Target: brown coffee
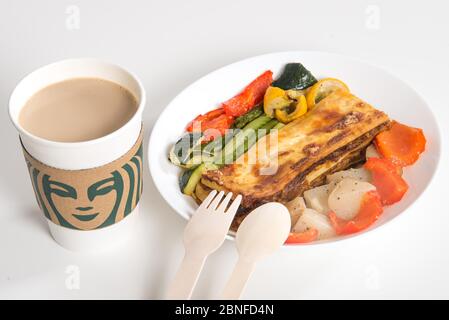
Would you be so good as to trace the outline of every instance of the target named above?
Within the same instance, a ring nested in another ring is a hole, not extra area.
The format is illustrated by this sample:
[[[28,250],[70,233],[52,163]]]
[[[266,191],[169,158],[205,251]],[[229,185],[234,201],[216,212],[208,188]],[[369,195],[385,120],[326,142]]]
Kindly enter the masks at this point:
[[[99,138],[111,133],[124,125],[136,112],[138,105],[136,98],[130,91],[111,81],[95,78],[75,78],[50,85],[40,90],[28,100],[19,115],[19,122],[22,127],[33,135],[49,140],[61,142],[80,142]]]

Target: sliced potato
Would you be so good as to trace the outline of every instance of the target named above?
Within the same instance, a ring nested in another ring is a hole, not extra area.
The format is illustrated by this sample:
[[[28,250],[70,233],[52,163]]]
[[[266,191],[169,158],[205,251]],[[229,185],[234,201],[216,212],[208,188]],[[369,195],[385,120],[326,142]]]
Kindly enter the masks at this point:
[[[366,152],[366,159],[370,158],[371,157],[377,158],[381,158],[380,154],[378,153],[377,149],[374,144],[371,144],[367,147]]]
[[[330,193],[333,186],[327,184],[305,191],[303,195],[308,208],[312,208],[320,213],[326,214],[329,210],[328,203],[328,198]]]
[[[356,169],[352,168],[347,170],[341,171],[331,174],[326,177],[327,182],[337,184],[343,180],[343,179],[348,178],[360,181],[369,182],[371,181],[371,173],[367,170],[362,167]]]
[[[291,216],[291,223],[292,227],[295,225],[298,219],[306,208],[306,205],[303,197],[297,197],[292,200],[286,204]]]
[[[359,210],[363,194],[369,191],[376,189],[375,186],[367,182],[357,180],[349,178],[345,178],[339,182],[330,194],[328,200],[328,205],[330,210],[334,211],[336,215],[340,218],[347,220],[354,218],[357,214]]]
[[[334,229],[330,223],[329,219],[326,215],[319,213],[315,210],[306,208],[303,213],[298,220],[293,229],[293,232],[303,232],[307,230],[312,228],[318,230],[319,233],[318,238],[319,240],[328,238],[332,237],[336,234]]]

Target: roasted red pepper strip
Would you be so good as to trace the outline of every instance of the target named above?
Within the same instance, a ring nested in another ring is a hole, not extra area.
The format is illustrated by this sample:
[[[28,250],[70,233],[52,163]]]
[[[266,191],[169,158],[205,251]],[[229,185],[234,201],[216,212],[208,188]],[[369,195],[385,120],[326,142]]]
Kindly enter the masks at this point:
[[[206,113],[203,115],[199,115],[187,125],[186,130],[191,133],[194,129],[195,125],[199,127],[203,122],[209,121],[219,116],[220,115],[224,114],[224,109],[220,107],[220,108],[215,109]]]
[[[376,136],[375,141],[376,146],[380,154],[391,161],[395,164],[404,167],[413,164],[418,160],[420,154],[425,151],[426,140],[422,129],[410,127],[394,121],[391,128],[389,130],[382,132]]]
[[[371,172],[372,179],[372,183],[376,188],[380,196],[383,205],[390,205],[399,201],[400,201],[408,189],[408,185],[398,172],[398,167],[385,158],[380,159],[378,158],[369,158],[365,164],[364,167]]]
[[[227,116],[222,108],[218,108],[207,113],[206,114],[197,116],[196,118],[189,123],[186,129],[189,133],[195,131],[204,133],[203,143],[210,141],[224,134],[226,130],[230,128],[233,122],[233,117]]]
[[[363,195],[360,207],[357,215],[354,219],[350,220],[345,220],[338,217],[333,211],[329,212],[329,219],[337,234],[338,235],[346,235],[356,233],[361,231],[367,228],[373,224],[379,217],[382,214],[383,210],[381,202],[379,195],[376,191],[369,191]]]
[[[235,117],[241,116],[263,100],[265,92],[272,82],[273,80],[273,75],[272,71],[268,70],[263,73],[243,89],[244,90],[232,98],[222,104],[222,108],[223,107],[227,115]]]
[[[233,122],[233,118],[228,116],[223,113],[217,117],[205,122],[203,122],[202,127],[202,131],[204,134],[204,142],[210,141],[225,134],[226,130],[230,128]]]
[[[203,142],[206,142],[215,139],[219,135],[223,135],[227,129],[229,129],[233,123],[234,117],[242,115],[261,101],[262,101],[266,90],[273,80],[271,71],[266,71],[252,82],[239,94],[222,104],[220,108],[213,110],[203,115],[198,116],[188,124],[186,130],[189,132],[198,131],[206,133]]]
[[[307,229],[309,230],[299,233],[290,232],[289,236],[285,242],[285,244],[297,244],[306,243],[314,241],[318,238],[319,233],[318,230],[314,229]]]

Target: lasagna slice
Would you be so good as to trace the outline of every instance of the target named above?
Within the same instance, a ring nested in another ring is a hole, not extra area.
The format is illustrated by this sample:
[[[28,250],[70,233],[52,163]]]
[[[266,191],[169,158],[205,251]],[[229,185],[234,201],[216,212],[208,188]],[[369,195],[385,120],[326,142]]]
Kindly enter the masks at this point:
[[[365,160],[365,149],[378,133],[388,128],[390,122],[388,116],[350,93],[342,92],[337,92],[330,95],[321,101],[303,117],[291,122],[277,132],[277,139],[273,139],[273,134],[266,135],[236,161],[219,169],[205,172],[197,186],[195,192],[196,199],[201,202],[211,189],[230,191],[235,195],[240,193],[243,197],[240,214],[248,213],[255,208],[267,202],[275,201],[285,203],[300,195],[305,191],[319,185],[324,184],[326,175],[338,171],[343,170]],[[236,217],[235,229],[242,217]],[[252,154],[260,155],[252,158]]]

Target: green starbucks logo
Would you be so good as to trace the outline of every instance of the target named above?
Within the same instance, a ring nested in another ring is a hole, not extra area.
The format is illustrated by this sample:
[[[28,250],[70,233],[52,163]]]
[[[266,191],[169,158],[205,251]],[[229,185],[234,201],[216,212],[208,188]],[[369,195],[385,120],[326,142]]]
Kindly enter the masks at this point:
[[[119,159],[104,166],[85,170],[62,170],[48,167],[34,159],[25,150],[25,157],[38,203],[46,218],[64,227],[81,230],[91,230],[106,227],[118,222],[130,214],[138,203],[142,192],[142,171],[143,167],[142,156],[142,141],[141,136],[135,146],[125,155]]]

